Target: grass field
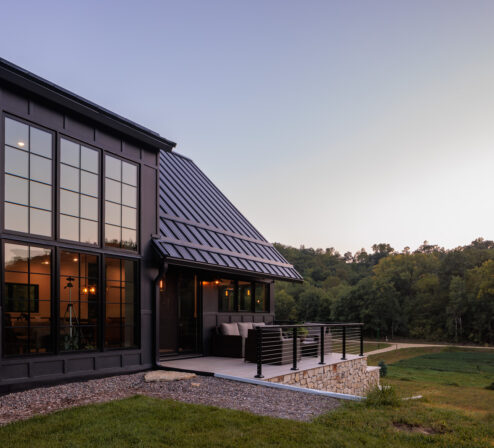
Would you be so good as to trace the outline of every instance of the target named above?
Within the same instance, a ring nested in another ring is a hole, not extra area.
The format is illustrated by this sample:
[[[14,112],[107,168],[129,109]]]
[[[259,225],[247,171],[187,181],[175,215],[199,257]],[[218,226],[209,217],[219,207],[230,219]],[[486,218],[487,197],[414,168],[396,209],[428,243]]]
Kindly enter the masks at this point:
[[[387,383],[395,387],[401,396],[424,394],[424,400],[404,401],[400,407],[369,408],[363,403],[347,403],[338,410],[320,417],[313,422],[303,423],[258,416],[242,412],[156,399],[140,396],[105,404],[76,408],[0,427],[0,444],[1,448],[20,447],[52,448],[67,447],[297,447],[305,446],[316,447],[466,447],[477,448],[494,446],[494,391],[484,389],[482,385],[494,379],[492,352],[455,350],[434,347],[393,351],[370,357],[370,364],[377,364],[381,359],[390,364]],[[449,385],[444,383],[453,379],[462,386]],[[440,373],[450,375],[447,380],[443,380]]]

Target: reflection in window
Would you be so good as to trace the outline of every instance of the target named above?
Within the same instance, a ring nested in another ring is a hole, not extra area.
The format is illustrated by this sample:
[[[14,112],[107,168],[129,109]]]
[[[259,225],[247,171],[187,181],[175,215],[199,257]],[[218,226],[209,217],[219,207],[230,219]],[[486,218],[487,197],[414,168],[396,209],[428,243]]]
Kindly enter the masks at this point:
[[[99,216],[98,206],[99,190],[99,152],[62,138],[60,150],[60,238],[62,239],[97,245],[99,244],[98,224]]]
[[[5,117],[5,178],[4,182],[5,192],[5,216],[4,221],[5,229],[45,236],[52,236],[52,134]]]
[[[33,353],[46,353],[53,352],[51,324],[51,250],[39,247],[15,244],[5,243],[4,248],[4,289],[3,312],[3,355],[17,355]]]
[[[118,247],[133,250],[137,250],[137,237],[136,233],[137,225],[137,166],[107,155],[105,158],[105,243],[107,246]]]
[[[139,326],[138,312],[135,287],[136,269],[136,263],[132,261],[115,258],[106,258],[105,263],[106,282],[105,287],[105,347],[110,348],[119,348],[136,347],[138,342],[137,333]]]
[[[98,256],[72,252],[62,251],[60,257],[60,293],[59,312],[60,320],[59,347],[61,351],[95,350],[98,344],[99,306],[98,263]]]
[[[221,280],[218,285],[219,295],[219,310],[224,312],[229,311],[235,311],[235,301],[236,303],[235,294],[236,290],[235,286],[235,282],[232,280]]]
[[[239,295],[239,311],[252,311],[252,291],[251,284],[252,283],[248,282],[238,281]]]
[[[264,283],[255,283],[255,312],[269,312],[269,285]]]

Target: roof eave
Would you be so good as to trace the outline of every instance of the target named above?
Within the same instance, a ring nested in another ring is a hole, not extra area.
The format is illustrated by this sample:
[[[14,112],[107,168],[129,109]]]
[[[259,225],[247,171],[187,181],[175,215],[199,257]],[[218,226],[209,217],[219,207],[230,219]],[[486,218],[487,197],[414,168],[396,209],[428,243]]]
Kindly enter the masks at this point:
[[[58,105],[68,109],[84,117],[104,125],[109,128],[126,135],[155,148],[170,151],[176,146],[175,142],[171,141],[144,127],[104,108],[38,76],[4,59],[0,58],[0,79]]]

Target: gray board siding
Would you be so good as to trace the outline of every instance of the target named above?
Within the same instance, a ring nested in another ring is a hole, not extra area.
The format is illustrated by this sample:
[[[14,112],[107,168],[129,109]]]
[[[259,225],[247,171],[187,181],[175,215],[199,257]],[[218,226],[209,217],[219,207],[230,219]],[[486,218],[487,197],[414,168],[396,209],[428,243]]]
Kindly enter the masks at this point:
[[[179,154],[161,151],[160,156],[159,207],[159,230],[160,238],[154,241],[157,251],[170,262],[185,261],[203,266],[208,265],[223,269],[233,270],[250,275],[255,274],[267,277],[293,281],[303,281],[302,277],[294,268],[254,227],[191,160]]]

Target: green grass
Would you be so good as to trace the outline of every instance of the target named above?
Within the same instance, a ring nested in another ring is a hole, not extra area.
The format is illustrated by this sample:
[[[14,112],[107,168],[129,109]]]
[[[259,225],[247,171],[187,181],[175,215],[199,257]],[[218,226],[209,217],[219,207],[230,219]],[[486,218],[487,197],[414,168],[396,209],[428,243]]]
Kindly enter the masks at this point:
[[[391,346],[392,345],[388,343],[376,342],[364,342],[364,353],[367,353],[376,350],[386,348]]]
[[[319,447],[428,447],[432,446],[451,447],[488,447],[494,436],[493,416],[477,419],[446,410],[430,409],[418,403],[411,403],[405,407],[372,409],[362,404],[350,404],[335,412],[327,414],[310,423],[304,423],[258,416],[238,411],[234,411],[138,396],[128,399],[104,404],[76,408],[8,425],[0,429],[0,446],[21,448],[26,447],[46,448],[127,447],[298,447],[302,446]],[[398,431],[394,424],[428,428],[439,433],[432,435],[426,435]]]
[[[465,447],[478,448],[494,446],[494,391],[482,388],[484,375],[494,381],[492,366],[492,352],[455,349],[440,347],[426,347],[392,351],[369,357],[369,364],[375,364],[382,359],[389,365],[389,377],[384,380],[402,397],[420,394],[425,398],[421,400],[403,401],[400,406],[368,406],[364,403],[346,403],[339,409],[307,423],[258,416],[248,413],[139,396],[109,403],[75,408],[0,427],[0,448],[20,447],[52,448],[119,447],[301,447],[405,447]],[[460,386],[444,384],[449,380],[459,381]]]

